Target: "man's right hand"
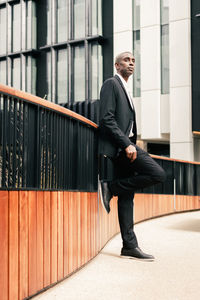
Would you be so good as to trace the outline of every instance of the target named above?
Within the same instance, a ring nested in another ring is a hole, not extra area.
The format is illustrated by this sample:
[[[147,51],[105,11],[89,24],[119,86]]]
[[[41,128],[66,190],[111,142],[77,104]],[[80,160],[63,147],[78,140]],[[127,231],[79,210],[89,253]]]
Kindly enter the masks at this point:
[[[131,163],[137,158],[137,151],[135,147],[131,144],[132,145],[129,145],[126,149],[125,147],[126,156],[130,159]]]

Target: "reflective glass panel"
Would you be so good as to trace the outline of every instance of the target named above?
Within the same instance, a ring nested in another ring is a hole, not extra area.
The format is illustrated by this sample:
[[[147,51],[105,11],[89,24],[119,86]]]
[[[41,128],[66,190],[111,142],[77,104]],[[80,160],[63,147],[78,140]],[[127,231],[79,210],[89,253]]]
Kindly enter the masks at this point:
[[[46,76],[47,90],[46,95],[47,99],[51,101],[52,99],[52,67],[51,56],[51,52],[47,52],[46,57],[46,72],[47,78]]]
[[[169,93],[169,25],[162,25],[161,28],[161,90],[162,94],[166,94]]]
[[[47,0],[47,45],[51,44],[51,40],[52,28],[51,24],[52,20],[52,7],[51,0]]]
[[[74,37],[75,39],[85,37],[85,4],[85,0],[74,0]]]
[[[12,51],[15,52],[20,51],[21,49],[21,5],[20,3],[12,6]]]
[[[2,7],[1,9],[0,7],[0,55],[2,54],[6,54],[6,46],[7,42],[6,35],[6,30],[7,26],[6,21],[6,7]]]
[[[140,97],[141,95],[141,72],[140,68],[141,68],[140,49],[140,0],[133,0],[133,53],[135,57],[135,68],[133,76],[133,96],[136,97]]]
[[[6,67],[6,60],[2,60],[1,62],[0,60],[0,83],[3,84],[7,84],[6,79],[7,70]]]
[[[36,94],[36,59],[32,57],[26,57],[26,91],[32,94]]]
[[[140,28],[140,0],[133,0],[133,30],[139,30]]]
[[[168,24],[169,22],[169,0],[161,0],[161,24]]]
[[[84,46],[78,46],[74,48],[74,100],[75,102],[80,101],[84,101],[85,99],[85,51]]]
[[[26,47],[27,49],[31,49],[31,1],[27,1],[26,4]]]
[[[37,22],[36,7],[36,2],[32,1],[32,30],[31,34],[32,40],[32,48],[36,48],[37,46]]]
[[[101,35],[102,33],[102,0],[93,0],[92,2],[91,0],[92,16],[92,35]]]
[[[140,30],[136,31],[134,31],[134,49],[135,63],[135,68],[133,76],[133,85],[134,83],[133,93],[134,97],[140,97],[141,93],[141,79],[140,60]]]
[[[67,40],[68,36],[68,1],[64,0],[57,0],[57,42],[62,42]]]
[[[102,52],[102,48],[100,45],[94,44],[96,45],[92,45],[91,54],[91,59],[92,71],[90,75],[91,75],[91,80],[92,84],[91,95],[92,100],[100,99],[99,98],[99,94],[102,83],[103,73],[103,65]]]
[[[20,57],[18,58],[13,59],[12,64],[12,86],[17,89],[21,89],[21,61]]]
[[[68,92],[68,76],[67,53],[67,49],[62,49],[57,52],[57,78],[56,76],[57,84],[56,86],[57,90],[57,103],[67,103],[68,101],[68,96],[67,98]]]

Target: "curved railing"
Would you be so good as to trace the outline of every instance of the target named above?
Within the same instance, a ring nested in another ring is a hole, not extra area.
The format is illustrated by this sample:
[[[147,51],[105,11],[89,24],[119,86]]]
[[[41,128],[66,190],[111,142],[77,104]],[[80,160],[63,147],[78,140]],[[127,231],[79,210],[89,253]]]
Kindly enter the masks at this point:
[[[4,86],[0,85],[0,217],[0,266],[1,270],[0,279],[1,299],[23,299],[35,294],[55,284],[81,267],[97,254],[111,237],[119,231],[117,213],[117,201],[115,197],[111,202],[111,212],[108,216],[100,206],[97,190],[97,125],[85,118],[69,110],[32,95]],[[135,198],[135,222],[150,218],[179,211],[191,210],[200,208],[200,164],[157,157],[153,156],[167,171],[167,181],[162,185],[158,185],[151,189],[140,191]]]

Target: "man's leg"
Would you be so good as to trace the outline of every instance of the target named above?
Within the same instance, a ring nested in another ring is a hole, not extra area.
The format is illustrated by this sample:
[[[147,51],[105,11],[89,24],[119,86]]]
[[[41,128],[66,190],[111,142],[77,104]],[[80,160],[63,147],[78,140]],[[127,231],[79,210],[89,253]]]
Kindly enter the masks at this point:
[[[120,227],[121,234],[123,242],[123,247],[130,249],[133,248],[138,247],[138,244],[136,236],[133,229],[134,225],[133,216],[133,210],[134,204],[133,200],[134,196],[133,192],[128,194],[123,194],[119,196],[118,197],[118,215]]]
[[[124,175],[118,179],[110,183],[110,189],[114,195],[120,195],[126,193],[133,193],[139,189],[147,187],[155,184],[164,182],[166,177],[165,172],[160,165],[159,165],[150,157],[148,153],[144,151],[136,145],[137,151],[137,156],[136,160],[132,163],[130,161],[126,156],[125,152],[121,152],[119,156],[115,161],[115,164],[119,174],[120,170],[126,170],[126,175]]]

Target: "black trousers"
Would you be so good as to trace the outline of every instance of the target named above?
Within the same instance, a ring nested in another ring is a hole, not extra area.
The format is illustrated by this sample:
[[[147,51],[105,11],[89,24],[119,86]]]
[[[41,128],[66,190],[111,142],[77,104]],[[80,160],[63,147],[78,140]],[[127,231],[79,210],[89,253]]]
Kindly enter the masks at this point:
[[[132,164],[126,156],[125,152],[120,152],[118,157],[113,160],[114,165],[117,179],[110,182],[110,188],[113,194],[118,196],[118,215],[122,239],[123,241],[123,247],[128,248],[133,248],[138,246],[137,238],[134,232],[133,205],[134,193],[139,189],[147,187],[155,184],[164,182],[166,177],[165,172],[149,155],[149,154],[137,146],[136,145],[137,152],[137,156],[136,160]]]

